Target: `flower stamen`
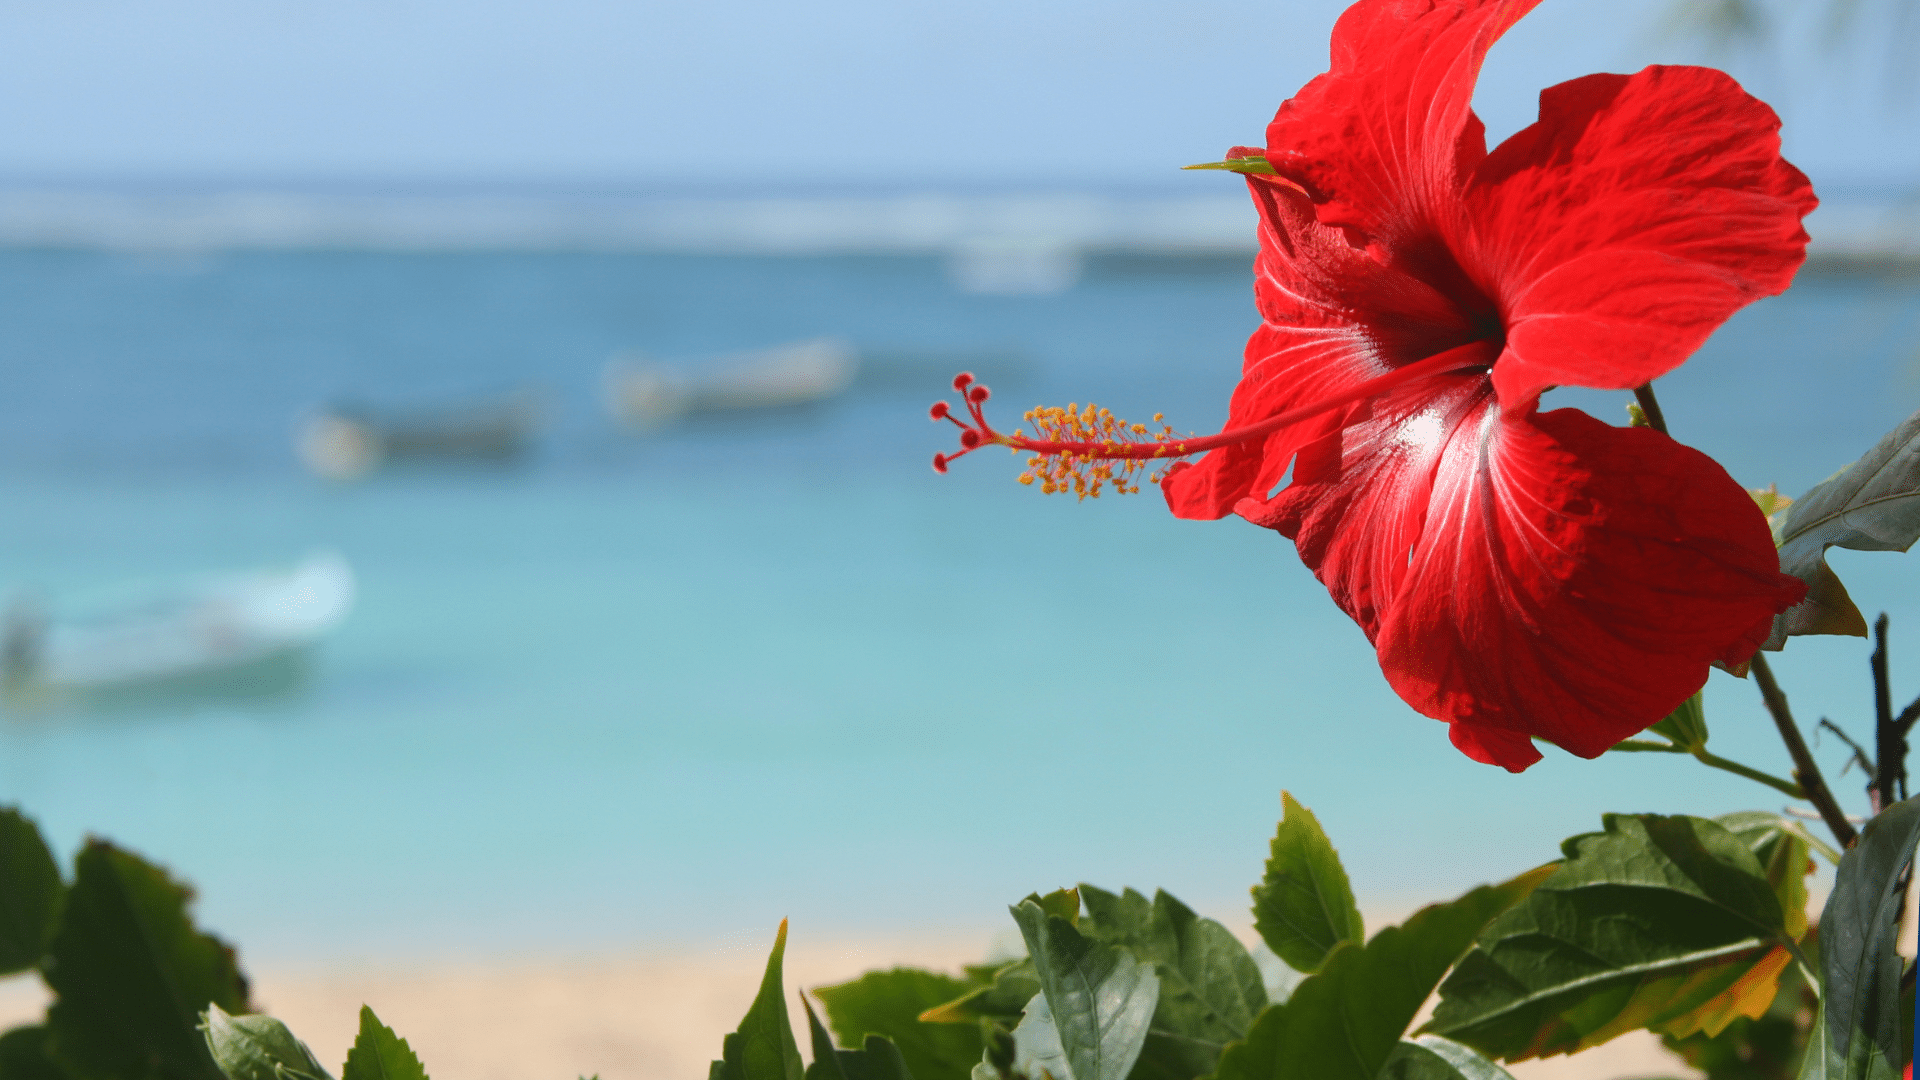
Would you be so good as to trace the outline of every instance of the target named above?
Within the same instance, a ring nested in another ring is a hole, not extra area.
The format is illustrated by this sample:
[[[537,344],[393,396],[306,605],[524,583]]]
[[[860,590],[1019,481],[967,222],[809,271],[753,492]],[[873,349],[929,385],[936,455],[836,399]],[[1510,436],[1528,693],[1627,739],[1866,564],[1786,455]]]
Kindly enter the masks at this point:
[[[1027,437],[1021,428],[1010,434],[998,432],[985,419],[983,407],[991,392],[965,371],[952,382],[972,422],[960,420],[946,401],[935,402],[929,411],[930,420],[948,420],[961,429],[959,453],[935,455],[933,467],[944,474],[952,461],[980,447],[995,444],[1034,454],[1019,481],[1027,486],[1038,482],[1044,494],[1072,492],[1080,498],[1097,497],[1109,483],[1120,493],[1138,493],[1137,474],[1151,461],[1172,461],[1219,447],[1260,438],[1306,419],[1378,395],[1410,382],[1463,369],[1490,366],[1499,350],[1493,342],[1475,341],[1400,367],[1331,396],[1248,425],[1209,436],[1176,436],[1159,413],[1153,418],[1158,430],[1116,418],[1110,411],[1094,405],[1038,408],[1024,414],[1039,437]],[[1157,485],[1167,472],[1163,468],[1149,477]]]

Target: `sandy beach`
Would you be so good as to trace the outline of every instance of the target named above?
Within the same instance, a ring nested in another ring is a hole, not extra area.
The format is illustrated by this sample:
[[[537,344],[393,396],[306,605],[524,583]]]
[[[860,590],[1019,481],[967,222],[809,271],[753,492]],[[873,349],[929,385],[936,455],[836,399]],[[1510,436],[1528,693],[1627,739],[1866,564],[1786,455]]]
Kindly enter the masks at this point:
[[[354,1035],[363,1001],[412,1044],[435,1080],[564,1080],[597,1075],[603,1080],[700,1080],[726,1034],[735,1028],[756,992],[769,941],[728,941],[700,948],[499,962],[443,961],[406,966],[268,967],[253,973],[256,1006],[284,1020],[331,1067],[342,1061]],[[786,971],[788,989],[838,983],[870,969],[901,964],[952,970],[985,952],[984,936],[962,935],[811,942],[796,932],[788,948]],[[1635,1033],[1577,1057],[1519,1064],[1510,1068],[1517,1080],[1611,1080],[1694,1077],[1644,1033]],[[0,981],[0,1021],[9,1026],[37,1018],[45,993],[32,977]]]

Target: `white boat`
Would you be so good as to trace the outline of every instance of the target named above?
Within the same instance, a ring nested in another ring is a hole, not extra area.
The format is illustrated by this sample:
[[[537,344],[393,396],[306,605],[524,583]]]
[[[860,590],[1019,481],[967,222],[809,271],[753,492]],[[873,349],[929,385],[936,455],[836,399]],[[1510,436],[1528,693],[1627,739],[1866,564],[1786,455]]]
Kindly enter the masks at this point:
[[[34,604],[17,601],[8,609],[0,639],[0,693],[10,705],[39,705],[104,696],[115,697],[197,689],[230,691],[297,672],[308,649],[347,616],[353,602],[356,581],[348,564],[336,554],[316,554],[290,569],[213,576],[159,590],[127,602],[73,617],[51,617]]]
[[[545,413],[538,393],[524,389],[508,395],[432,409],[394,410],[347,404],[325,407],[306,421],[296,435],[296,450],[312,472],[327,479],[354,480],[390,463],[431,459],[505,462],[521,455],[529,446]]]
[[[653,427],[694,412],[765,409],[807,404],[834,397],[846,389],[859,370],[859,356],[845,340],[824,338],[713,358],[694,371],[679,365],[666,365],[636,356],[619,358],[606,365],[603,388],[608,409],[620,420],[640,428]]]

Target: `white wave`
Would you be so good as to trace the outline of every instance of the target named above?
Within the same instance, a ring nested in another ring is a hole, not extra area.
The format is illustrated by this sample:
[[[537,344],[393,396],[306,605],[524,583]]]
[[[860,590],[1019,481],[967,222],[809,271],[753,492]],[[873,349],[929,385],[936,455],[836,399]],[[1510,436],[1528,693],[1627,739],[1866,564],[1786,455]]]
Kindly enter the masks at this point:
[[[403,196],[242,191],[184,194],[43,189],[0,191],[0,246],[186,252],[295,249],[410,251],[638,251],[767,254],[895,253],[1066,252],[1234,253],[1253,249],[1254,213],[1242,193],[1170,198],[1059,194],[981,196],[937,194],[886,197],[585,199],[531,196]]]

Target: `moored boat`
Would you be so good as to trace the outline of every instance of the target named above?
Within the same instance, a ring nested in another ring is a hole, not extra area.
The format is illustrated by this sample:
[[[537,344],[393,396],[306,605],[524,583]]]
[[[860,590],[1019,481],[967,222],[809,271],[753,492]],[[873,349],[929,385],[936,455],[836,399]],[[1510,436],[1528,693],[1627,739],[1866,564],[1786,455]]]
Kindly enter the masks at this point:
[[[218,575],[145,591],[130,600],[81,614],[57,617],[31,601],[17,600],[7,609],[0,637],[0,697],[13,706],[46,705],[93,699],[165,694],[185,690],[230,691],[262,688],[301,670],[307,650],[344,619],[353,605],[355,577],[345,560],[330,553],[313,555],[290,569]]]
[[[539,395],[527,389],[504,396],[432,409],[383,409],[350,402],[325,407],[302,424],[295,441],[298,452],[311,471],[330,480],[356,479],[391,463],[426,460],[504,462],[518,457],[528,449],[543,417]]]
[[[639,428],[655,427],[689,413],[765,409],[802,405],[829,399],[846,390],[859,370],[859,356],[847,342],[833,338],[823,338],[713,358],[693,369],[683,365],[668,365],[637,357],[618,358],[606,365],[603,388],[608,409],[621,421]]]

